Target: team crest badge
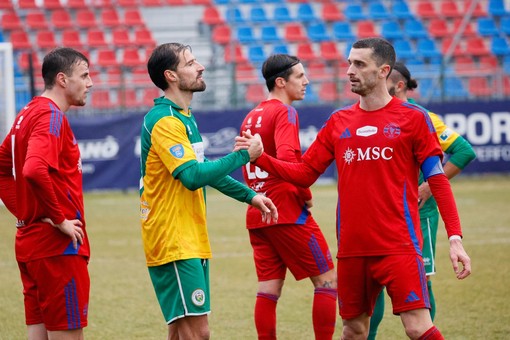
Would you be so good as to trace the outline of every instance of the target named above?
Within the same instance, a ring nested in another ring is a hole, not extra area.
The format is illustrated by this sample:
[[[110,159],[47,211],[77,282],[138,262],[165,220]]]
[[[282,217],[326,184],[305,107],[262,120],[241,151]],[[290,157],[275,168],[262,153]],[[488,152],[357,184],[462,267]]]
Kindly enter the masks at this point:
[[[175,157],[180,159],[181,158],[184,156],[184,149],[182,145],[183,144],[178,144],[178,145],[171,146],[169,150],[171,154]]]
[[[193,292],[191,297],[192,301],[196,306],[200,306],[204,305],[205,301],[205,294],[203,290],[199,289],[198,289]]]
[[[383,132],[385,136],[386,137],[390,139],[396,138],[400,135],[401,131],[400,127],[395,123],[388,123],[384,128]]]

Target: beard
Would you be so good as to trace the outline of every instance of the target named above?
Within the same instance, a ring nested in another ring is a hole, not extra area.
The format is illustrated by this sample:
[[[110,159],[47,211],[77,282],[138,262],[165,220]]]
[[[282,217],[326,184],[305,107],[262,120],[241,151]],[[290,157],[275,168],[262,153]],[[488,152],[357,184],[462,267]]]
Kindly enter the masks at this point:
[[[179,83],[179,89],[183,91],[197,92],[201,92],[205,91],[206,87],[206,85],[205,81],[201,80],[196,80],[192,82],[182,81],[182,79]]]
[[[396,92],[395,87],[390,87],[392,88],[388,88],[388,91],[391,96],[395,96]]]

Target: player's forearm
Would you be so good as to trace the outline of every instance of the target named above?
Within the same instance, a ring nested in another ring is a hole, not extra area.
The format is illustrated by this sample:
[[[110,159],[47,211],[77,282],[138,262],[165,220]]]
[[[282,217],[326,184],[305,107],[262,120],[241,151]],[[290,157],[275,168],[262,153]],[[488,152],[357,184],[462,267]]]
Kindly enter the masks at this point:
[[[431,176],[427,179],[431,191],[437,203],[442,219],[443,219],[448,236],[457,235],[462,236],[461,224],[452,190],[449,182],[447,178],[444,174],[439,174]]]
[[[252,190],[245,185],[241,183],[229,176],[225,176],[225,177],[211,184],[211,186],[226,195],[241,202],[245,203],[250,204],[253,198],[256,194],[256,192]]]
[[[476,154],[470,143],[465,139],[461,136],[458,136],[451,146],[445,152],[451,156],[448,161],[461,170],[463,169],[471,162],[476,158]]]
[[[208,185],[215,183],[229,174],[236,169],[249,162],[249,153],[245,150],[241,150],[229,154],[219,159],[201,163],[197,162],[183,170],[177,175],[178,178],[186,188],[193,191]]]
[[[306,163],[296,163],[281,161],[264,153],[256,160],[255,164],[264,170],[296,185],[306,188],[310,187],[317,179],[321,175]]]

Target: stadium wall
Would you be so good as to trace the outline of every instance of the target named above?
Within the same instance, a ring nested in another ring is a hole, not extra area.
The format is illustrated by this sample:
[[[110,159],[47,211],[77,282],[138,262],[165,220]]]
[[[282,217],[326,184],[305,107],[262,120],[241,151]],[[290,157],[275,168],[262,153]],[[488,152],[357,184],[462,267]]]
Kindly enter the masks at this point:
[[[129,114],[124,112],[116,115],[85,117],[69,117],[81,150],[83,166],[84,186],[86,190],[119,189],[135,189],[139,188],[140,166],[140,150],[139,139],[144,113],[136,112]],[[430,110],[441,115],[447,124],[466,138],[474,146],[478,158],[464,170],[465,174],[510,173],[510,101],[491,102],[448,103],[427,105]],[[206,157],[213,160],[230,152],[246,111],[232,110],[232,111],[194,112],[205,143]],[[321,126],[335,108],[330,106],[304,107],[299,108],[301,130],[300,135],[303,150],[307,149],[314,139]],[[324,180],[334,180],[335,172],[333,166],[320,178]],[[241,170],[237,170],[231,175],[235,178],[242,179]]]

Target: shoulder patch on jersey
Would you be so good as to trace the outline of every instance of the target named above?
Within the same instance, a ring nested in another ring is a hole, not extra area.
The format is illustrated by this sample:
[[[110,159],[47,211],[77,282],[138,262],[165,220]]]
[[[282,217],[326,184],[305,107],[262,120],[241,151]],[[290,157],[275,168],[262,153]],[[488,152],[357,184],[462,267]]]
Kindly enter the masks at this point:
[[[181,158],[184,156],[184,149],[182,145],[183,144],[178,144],[169,148],[170,153],[175,157],[180,159]]]
[[[452,135],[453,131],[450,129],[448,128],[444,130],[441,134],[439,138],[444,141],[445,141]]]

